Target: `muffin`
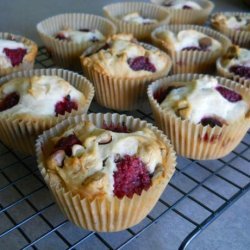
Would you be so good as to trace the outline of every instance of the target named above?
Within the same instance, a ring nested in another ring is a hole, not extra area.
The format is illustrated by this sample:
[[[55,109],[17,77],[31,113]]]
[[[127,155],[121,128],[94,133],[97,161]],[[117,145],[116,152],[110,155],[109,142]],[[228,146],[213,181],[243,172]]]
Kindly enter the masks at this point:
[[[162,49],[169,54],[173,62],[173,73],[203,73],[212,72],[215,68],[216,59],[225,52],[231,43],[228,38],[208,28],[203,27],[199,26],[189,25],[164,25],[154,30],[151,35],[152,40],[153,44],[157,46]]]
[[[83,77],[75,73],[58,69],[38,70],[19,72],[0,79],[0,138],[7,146],[14,150],[29,154],[33,154],[36,137],[44,131],[70,115],[81,114],[86,112],[94,95],[94,89],[91,83]]]
[[[214,7],[214,5],[211,1],[203,0],[190,1],[180,0],[151,0],[151,2],[161,6],[165,7],[167,11],[169,11],[171,15],[171,18],[170,23],[173,24],[193,24],[202,25],[205,23],[208,18]]]
[[[0,76],[4,76],[13,72],[24,70],[32,69],[34,64],[35,58],[37,54],[37,49],[38,51],[37,45],[32,41],[24,37],[8,33],[0,33],[0,52],[1,50],[0,57]]]
[[[216,65],[218,75],[226,77],[230,79],[234,79],[235,81],[239,82],[247,87],[250,87],[250,50],[242,48],[236,45],[232,45],[234,46],[229,47],[228,51],[222,57],[218,58]]]
[[[37,141],[36,146],[39,168],[47,184],[51,190],[59,206],[69,220],[75,224],[88,230],[108,232],[123,230],[140,222],[153,208],[174,172],[176,159],[173,149],[166,137],[159,130],[143,121],[122,115],[114,114],[92,114],[83,116],[71,117],[44,133]]]
[[[62,14],[48,18],[44,20],[37,24],[37,30],[39,34],[49,53],[50,53],[55,64],[61,67],[68,68],[76,70],[80,70],[80,62],[79,58],[83,51],[87,48],[95,43],[105,40],[108,36],[116,33],[116,29],[114,25],[108,20],[102,17],[97,16],[88,14],[78,13],[71,13],[69,14]]]
[[[224,156],[230,153],[240,142],[250,127],[250,92],[249,90],[233,81],[223,78],[194,74],[179,74],[158,80],[148,87],[148,95],[155,119],[156,123],[169,137],[174,146],[177,153],[185,157],[200,160],[216,159]]]
[[[249,13],[233,12],[224,12],[222,13],[217,13],[212,16],[211,21],[211,26],[215,29],[229,37],[232,41],[232,43],[240,46],[246,48],[250,48],[250,15]]]
[[[136,109],[143,101],[146,89],[148,83],[161,77],[168,74],[171,67],[171,60],[165,53],[150,45],[139,43],[129,34],[119,34],[111,37],[101,46],[95,46],[86,51],[81,58],[81,61],[84,73],[90,80],[94,84],[96,92],[96,100],[101,105],[116,110],[129,110]]]
[[[108,5],[103,7],[104,15],[109,19],[116,25],[118,32],[131,33],[139,40],[149,41],[150,35],[151,31],[160,25],[169,23],[171,17],[167,11],[160,7],[152,4],[140,2],[122,2]]]

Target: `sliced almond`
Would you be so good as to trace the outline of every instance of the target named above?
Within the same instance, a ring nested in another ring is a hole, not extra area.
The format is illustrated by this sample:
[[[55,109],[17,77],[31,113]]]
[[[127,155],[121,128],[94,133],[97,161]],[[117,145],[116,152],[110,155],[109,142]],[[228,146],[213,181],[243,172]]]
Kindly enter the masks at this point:
[[[212,39],[208,37],[204,37],[200,39],[199,40],[199,46],[202,47],[200,48],[205,50],[212,45]]]

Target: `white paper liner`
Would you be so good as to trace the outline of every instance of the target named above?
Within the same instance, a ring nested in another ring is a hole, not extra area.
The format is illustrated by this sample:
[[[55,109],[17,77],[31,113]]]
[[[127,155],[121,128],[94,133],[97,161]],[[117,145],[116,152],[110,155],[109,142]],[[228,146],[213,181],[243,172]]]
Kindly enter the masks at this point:
[[[109,232],[119,231],[135,225],[145,218],[145,217],[155,205],[170,179],[175,171],[176,157],[172,147],[166,136],[163,135],[161,131],[144,121],[123,115],[115,114],[99,114],[101,113],[70,117],[46,132],[37,140],[36,146],[36,150],[38,161],[38,166],[45,181],[54,195],[57,203],[65,215],[72,223],[89,230]],[[104,120],[107,125],[111,124],[125,124],[125,126],[132,130],[137,130],[144,127],[151,129],[157,136],[161,140],[167,145],[168,152],[164,174],[160,178],[156,178],[152,185],[147,191],[143,191],[141,195],[134,195],[131,199],[126,197],[119,199],[116,197],[105,197],[93,200],[92,201],[86,198],[82,198],[78,195],[74,195],[60,186],[52,185],[48,174],[44,165],[44,158],[41,148],[48,143],[48,139],[62,132],[68,124],[77,124],[85,120],[89,120],[99,127],[103,126]]]
[[[190,81],[204,76],[205,75],[193,74],[179,74],[163,78],[151,84],[148,88],[148,95],[150,103],[157,126],[169,137],[177,153],[182,156],[194,159],[201,160],[217,159],[225,156],[231,152],[240,142],[247,132],[250,127],[250,111],[246,118],[222,127],[215,126],[214,128],[207,126],[205,127],[200,124],[195,124],[187,120],[181,120],[181,118],[172,113],[162,110],[158,102],[154,99],[153,94],[158,90],[162,88],[166,88],[168,84],[175,82],[181,82]],[[230,88],[241,94],[245,99],[250,101],[250,91],[237,83],[225,78],[217,77],[219,84]]]
[[[151,31],[162,24],[166,24],[170,22],[171,16],[167,10],[158,6],[152,4],[141,2],[120,2],[113,4],[107,5],[103,7],[104,16],[108,18],[116,25],[118,32],[125,33],[132,33],[134,37],[140,40],[149,41]],[[145,24],[138,24],[122,21],[121,17],[125,15],[133,12],[137,12],[144,17],[148,18],[157,19],[158,21],[157,23],[144,25]]]
[[[37,136],[41,134],[43,131],[48,129],[69,116],[86,113],[94,96],[94,89],[92,84],[84,77],[76,73],[61,69],[38,69],[26,71],[17,72],[7,76],[0,79],[0,85],[14,78],[23,77],[29,77],[35,75],[39,76],[42,75],[55,75],[61,77],[67,81],[86,96],[86,104],[85,106],[64,115],[60,115],[57,117],[52,117],[41,119],[34,117],[27,118],[23,119],[19,117],[20,118],[11,117],[11,114],[7,115],[0,114],[0,135],[1,141],[9,147],[14,150],[29,154],[35,154],[35,149],[34,147]]]
[[[211,22],[211,26],[218,31],[222,33],[228,37],[230,40],[231,38],[232,43],[244,48],[250,48],[250,31],[246,31],[236,30],[230,29],[223,25],[216,23]],[[250,15],[249,12],[243,13],[245,12],[219,12],[213,14],[220,14],[233,16],[234,15],[238,15],[239,17],[243,17],[248,16],[250,19]]]
[[[165,0],[151,0],[152,3],[159,5],[163,7],[170,12],[171,16],[170,24],[194,24],[201,25],[205,24],[205,23],[213,9],[214,9],[214,3],[210,1],[205,0],[201,0],[197,1],[202,8],[201,10],[179,9],[174,9],[169,7],[163,6],[162,5],[164,1]]]
[[[96,29],[100,31],[105,37],[116,33],[116,28],[114,24],[107,19],[102,17],[90,14],[76,13],[67,13],[51,17],[44,20],[37,24],[37,30],[39,34],[49,53],[51,53],[52,58],[55,64],[61,67],[73,69],[78,70],[80,69],[80,60],[79,58],[86,48],[90,46],[89,44],[85,43],[78,43],[71,41],[65,41],[57,39],[54,37],[56,33],[60,31],[63,27],[68,27],[76,30],[85,28],[92,29]]]
[[[225,36],[209,28],[204,27],[195,25],[164,25],[154,30],[151,34],[151,38],[154,45],[160,48],[169,54],[173,62],[173,66],[172,71],[173,74],[186,73],[205,73],[214,72],[217,58],[226,52],[226,51],[231,44],[231,41]],[[176,52],[170,45],[155,36],[156,31],[165,30],[169,30],[174,32],[178,32],[182,30],[192,29],[203,33],[215,39],[220,42],[222,46],[221,50],[211,51],[182,51]]]
[[[9,74],[15,72],[19,71],[32,69],[34,65],[35,58],[37,54],[38,48],[36,43],[31,40],[21,36],[5,32],[0,32],[0,39],[12,40],[23,43],[24,45],[28,47],[27,54],[24,56],[23,61],[22,63],[16,66],[7,68],[0,68],[0,76],[4,76]]]
[[[144,100],[146,96],[146,89],[148,84],[153,81],[167,75],[171,68],[172,64],[171,60],[167,55],[168,62],[163,70],[157,72],[150,75],[136,78],[121,78],[105,75],[95,70],[92,66],[85,62],[84,55],[81,58],[84,75],[94,84],[95,90],[96,95],[95,96],[97,102],[101,105],[107,108],[123,111],[136,109]],[[140,43],[146,48],[153,49],[157,49],[150,45],[144,43]],[[88,49],[88,54],[90,51]]]

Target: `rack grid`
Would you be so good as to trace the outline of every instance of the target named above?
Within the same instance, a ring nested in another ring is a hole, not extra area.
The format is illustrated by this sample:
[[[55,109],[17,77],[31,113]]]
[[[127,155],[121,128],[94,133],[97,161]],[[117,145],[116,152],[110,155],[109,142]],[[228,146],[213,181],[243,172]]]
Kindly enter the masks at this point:
[[[165,233],[173,243],[170,249],[185,249],[192,240],[245,193],[250,190],[250,130],[247,135],[236,149],[230,154],[222,159],[210,161],[196,161],[178,157],[176,172],[154,209],[139,225],[117,233],[97,233],[77,228],[66,219],[52,199],[48,189],[44,183],[37,167],[35,158],[15,152],[0,143],[0,249],[129,249],[133,249],[141,242],[151,234],[150,228],[155,227],[153,231],[157,231],[157,224],[164,223]],[[48,68],[54,66],[44,47],[40,47],[36,63],[36,68]],[[124,113],[154,123],[149,105],[135,111]],[[90,108],[90,112],[105,112],[110,111],[93,102]],[[179,225],[175,222],[181,220],[184,227],[179,234],[177,231]]]

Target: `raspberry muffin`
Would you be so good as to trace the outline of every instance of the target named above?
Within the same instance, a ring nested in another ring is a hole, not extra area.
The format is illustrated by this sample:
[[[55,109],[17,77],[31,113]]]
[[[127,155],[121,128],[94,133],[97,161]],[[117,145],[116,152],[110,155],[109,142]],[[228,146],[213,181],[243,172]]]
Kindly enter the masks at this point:
[[[95,46],[86,51],[81,58],[81,61],[84,73],[94,84],[96,91],[96,99],[98,103],[108,108],[111,108],[117,110],[129,110],[134,109],[141,103],[145,93],[145,89],[148,83],[161,77],[168,74],[171,67],[171,60],[165,53],[154,47],[146,44],[139,43],[134,39],[132,35],[126,34],[119,34],[111,37],[101,46]]]
[[[212,16],[211,21],[211,26],[215,29],[229,37],[232,41],[234,45],[235,44],[245,48],[249,48],[250,40],[250,14],[248,13],[234,12],[225,12],[221,13],[217,13]]]
[[[68,14],[62,14],[55,16],[49,18],[44,20],[37,24],[37,30],[49,53],[51,53],[53,60],[55,64],[61,67],[74,69],[79,71],[80,67],[80,63],[79,58],[83,51],[94,43],[100,42],[110,35],[115,34],[116,30],[115,26],[108,20],[102,17],[97,16],[88,14],[76,13],[72,13]]]
[[[175,154],[168,140],[161,132],[151,125],[137,119],[116,114],[91,114],[87,116],[71,117],[45,133],[38,139],[36,146],[39,168],[47,184],[54,194],[59,206],[67,217],[78,226],[89,230],[110,232],[123,230],[140,222],[153,208],[174,172],[175,166]]]
[[[149,41],[150,35],[151,31],[160,25],[169,23],[171,17],[168,12],[164,9],[158,6],[152,4],[140,2],[121,2],[117,3],[108,5],[103,7],[104,15],[109,19],[117,26],[118,32],[131,33],[139,40]]]
[[[203,0],[190,1],[180,0],[151,0],[151,2],[164,7],[170,12],[171,16],[170,24],[194,24],[203,25],[206,21],[208,18],[214,7],[214,5],[211,1]]]
[[[217,73],[222,76],[232,79],[239,82],[247,87],[250,87],[250,50],[238,47],[239,46],[234,45],[230,47],[229,48],[225,55],[224,55],[217,60]]]
[[[151,35],[152,40],[154,44],[162,49],[168,53],[171,57],[173,61],[173,73],[197,73],[212,72],[215,68],[216,59],[224,53],[231,43],[228,38],[208,28],[203,27],[199,26],[189,25],[166,25],[158,28],[153,31]]]
[[[0,76],[3,76],[9,74],[13,72],[18,71],[29,69],[32,69],[34,64],[35,58],[37,54],[37,49],[38,51],[37,45],[32,41],[26,38],[16,35],[8,33],[0,33]]]
[[[94,94],[94,90],[92,84],[83,77],[74,73],[61,70],[51,69],[49,70],[38,70],[21,72],[17,74],[13,74],[1,79],[0,94],[0,132],[1,140],[8,146],[15,150],[31,154],[34,152],[34,142],[37,136],[47,129],[53,126],[58,122],[64,119],[70,115],[86,113]]]
[[[194,74],[180,74],[165,78],[155,82],[148,87],[148,94],[150,102],[157,125],[169,136],[176,150],[180,155],[194,159],[202,160],[215,159],[223,157],[232,151],[240,142],[250,127],[250,91],[242,86],[228,79]]]

